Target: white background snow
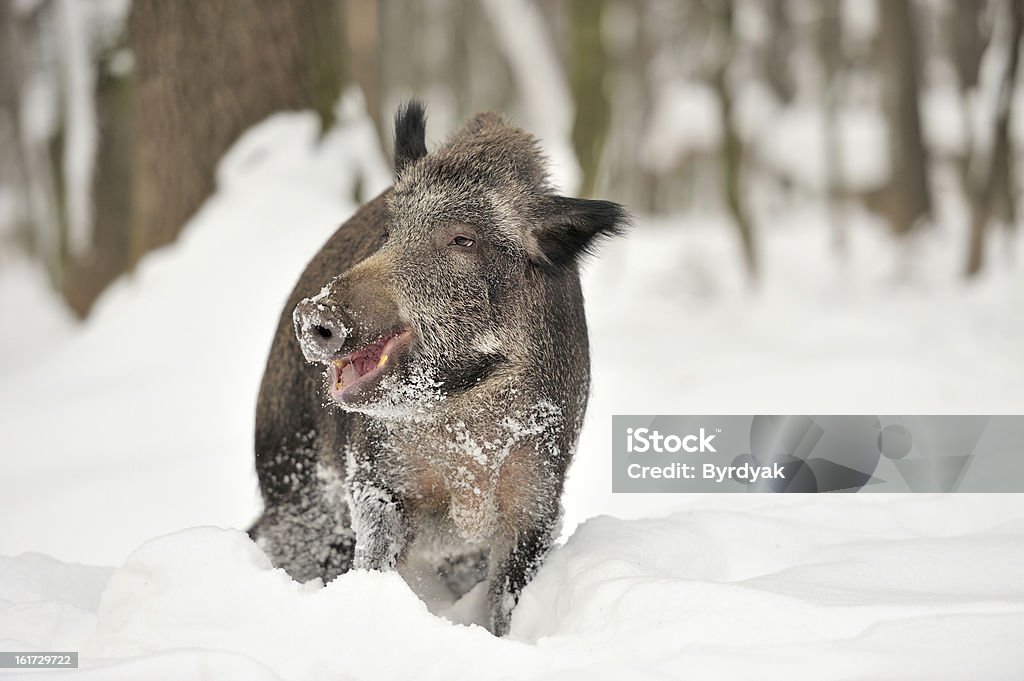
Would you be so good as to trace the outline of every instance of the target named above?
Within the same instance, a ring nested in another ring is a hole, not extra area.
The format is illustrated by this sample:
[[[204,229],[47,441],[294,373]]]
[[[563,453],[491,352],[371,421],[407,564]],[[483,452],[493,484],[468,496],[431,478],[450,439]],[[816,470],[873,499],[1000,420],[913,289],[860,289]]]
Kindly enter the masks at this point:
[[[0,650],[80,650],[85,679],[621,679],[1024,679],[1024,497],[1017,495],[611,495],[610,434],[613,413],[1023,413],[1024,397],[1024,248],[997,232],[985,276],[968,286],[958,278],[966,236],[954,219],[900,247],[867,215],[851,214],[849,251],[841,261],[831,252],[825,212],[780,212],[762,231],[763,283],[754,291],[746,285],[731,227],[716,215],[644,220],[631,236],[613,244],[584,273],[595,373],[589,415],[566,494],[565,539],[524,594],[507,640],[432,616],[396,575],[350,573],[325,586],[291,582],[241,532],[260,510],[251,446],[256,391],[281,306],[306,261],[355,206],[350,199],[357,175],[370,192],[388,184],[387,166],[363,118],[352,112],[320,142],[313,114],[278,114],[247,133],[222,162],[218,187],[174,246],[149,255],[134,274],[107,290],[87,324],[78,326],[55,302],[39,272],[8,255],[0,263],[0,573]]]

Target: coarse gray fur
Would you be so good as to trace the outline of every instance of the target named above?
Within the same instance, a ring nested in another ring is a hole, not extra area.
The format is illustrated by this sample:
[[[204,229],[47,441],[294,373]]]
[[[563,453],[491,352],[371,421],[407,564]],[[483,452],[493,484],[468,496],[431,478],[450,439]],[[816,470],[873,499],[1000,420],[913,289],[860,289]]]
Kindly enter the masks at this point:
[[[259,393],[256,424],[256,465],[266,510],[250,532],[275,563],[297,580],[332,579],[352,567],[393,571],[414,563],[431,565],[456,598],[486,577],[491,631],[500,636],[508,631],[511,611],[557,535],[563,482],[582,424],[589,387],[588,339],[577,261],[600,237],[618,233],[628,219],[617,204],[556,196],[548,183],[545,160],[534,138],[495,114],[479,114],[433,153],[425,151],[423,108],[414,101],[396,115],[395,185],[365,205],[333,235],[307,266],[283,310]],[[332,397],[331,362],[385,338],[406,338],[372,381]]]

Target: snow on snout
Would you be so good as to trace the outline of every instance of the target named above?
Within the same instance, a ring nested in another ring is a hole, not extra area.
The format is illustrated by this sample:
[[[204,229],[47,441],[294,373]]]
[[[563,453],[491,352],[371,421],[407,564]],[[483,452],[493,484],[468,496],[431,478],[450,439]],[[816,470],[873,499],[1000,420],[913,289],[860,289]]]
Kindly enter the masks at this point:
[[[326,287],[315,297],[303,299],[293,310],[293,322],[295,331],[302,353],[308,362],[326,362],[331,359],[335,351],[341,347],[353,331],[340,321],[329,305],[319,302],[325,297]],[[330,329],[330,342],[326,344],[317,331],[318,327]]]

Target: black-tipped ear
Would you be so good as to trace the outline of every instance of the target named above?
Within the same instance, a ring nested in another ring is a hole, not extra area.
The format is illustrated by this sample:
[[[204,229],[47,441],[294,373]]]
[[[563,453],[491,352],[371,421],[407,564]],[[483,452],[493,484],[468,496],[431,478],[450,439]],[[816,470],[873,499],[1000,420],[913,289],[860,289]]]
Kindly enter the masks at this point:
[[[532,249],[534,258],[539,264],[569,269],[582,256],[592,252],[602,239],[623,234],[629,225],[629,215],[621,205],[612,202],[555,196],[551,198],[541,224],[532,234]]]
[[[395,135],[394,162],[396,175],[401,173],[408,164],[421,158],[427,154],[425,142],[426,118],[424,105],[417,100],[410,100],[395,113]]]

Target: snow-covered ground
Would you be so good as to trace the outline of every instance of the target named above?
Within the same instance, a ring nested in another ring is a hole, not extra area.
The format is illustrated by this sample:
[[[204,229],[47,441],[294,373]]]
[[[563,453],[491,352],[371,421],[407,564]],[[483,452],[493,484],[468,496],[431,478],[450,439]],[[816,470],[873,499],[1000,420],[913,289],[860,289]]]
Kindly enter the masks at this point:
[[[0,598],[12,602],[0,615],[0,647],[78,650],[89,665],[86,679],[438,679],[525,678],[564,679],[1019,679],[1024,666],[1024,583],[1024,516],[1019,505],[969,496],[916,498],[875,496],[853,508],[844,497],[815,499],[814,505],[762,503],[758,510],[696,510],[657,520],[591,519],[552,557],[521,599],[509,639],[494,639],[483,628],[454,625],[433,616],[396,574],[350,573],[325,586],[294,583],[237,530],[193,528],[146,542],[117,571],[60,563],[36,554],[0,560]]]
[[[358,117],[318,142],[312,114],[280,114],[249,132],[223,161],[218,189],[174,246],[146,257],[136,273],[108,290],[87,325],[74,325],[25,263],[0,261],[0,557],[0,634],[0,650],[81,650],[84,679],[678,678],[829,678],[1018,679],[1024,674],[1024,497],[1017,495],[856,495],[775,497],[759,495],[611,495],[610,432],[612,413],[1024,413],[1024,242],[995,235],[987,274],[969,287],[958,278],[966,238],[955,220],[899,247],[867,216],[850,214],[848,251],[841,261],[831,251],[827,215],[810,210],[762,219],[763,283],[754,291],[745,284],[732,228],[715,216],[645,221],[630,237],[610,245],[585,273],[595,376],[588,420],[567,487],[564,543],[525,592],[507,640],[432,616],[395,575],[351,573],[326,586],[290,582],[236,529],[245,527],[260,510],[250,440],[256,391],[281,305],[306,260],[351,210],[356,174],[370,192],[388,183],[385,165]]]

